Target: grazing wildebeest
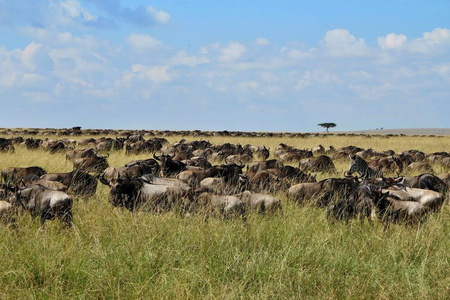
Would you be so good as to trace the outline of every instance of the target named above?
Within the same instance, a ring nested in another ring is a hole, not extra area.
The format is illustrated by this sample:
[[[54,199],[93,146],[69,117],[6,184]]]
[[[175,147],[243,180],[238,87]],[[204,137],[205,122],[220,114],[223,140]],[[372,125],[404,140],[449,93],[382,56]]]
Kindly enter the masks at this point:
[[[11,139],[0,138],[0,151],[5,152],[5,151],[9,151],[14,152],[15,150],[14,146]]]
[[[249,209],[251,210],[255,210],[261,213],[272,212],[282,209],[282,205],[281,201],[277,198],[271,195],[264,194],[258,193],[254,193],[250,191],[244,191],[243,193],[238,195],[242,200],[246,202]]]
[[[357,177],[348,177],[344,178],[327,178],[315,183],[300,183],[289,188],[287,194],[289,199],[297,203],[302,203],[305,201],[309,202],[320,207],[328,206],[330,202],[335,196],[342,197],[348,197],[357,188],[359,183]]]
[[[73,163],[74,170],[81,170],[94,173],[99,174],[109,167],[107,160],[107,156],[89,157],[76,159]]]
[[[1,173],[1,177],[4,183],[5,182],[9,182],[16,185],[19,185],[24,178],[26,176],[31,175],[35,175],[38,177],[42,176],[42,175],[46,174],[46,171],[40,167],[34,166],[30,167],[25,167],[27,168],[18,167],[10,167],[2,170]]]
[[[299,168],[303,171],[316,172],[330,172],[335,173],[336,169],[334,164],[330,157],[325,155],[319,155],[321,156],[307,158],[300,160],[299,164]]]
[[[20,205],[31,214],[33,218],[40,216],[40,223],[42,227],[46,220],[52,220],[57,218],[64,222],[69,228],[72,226],[72,209],[73,201],[71,197],[67,194],[65,192],[49,190],[40,185],[33,185],[32,187],[26,188],[18,191],[12,199],[13,204]]]
[[[191,205],[190,210],[194,212],[203,212],[207,214],[216,214],[225,219],[236,215],[241,216],[244,221],[246,220],[246,202],[242,200],[237,196],[233,195],[217,195],[206,192],[202,192],[197,198],[195,202]]]
[[[91,196],[95,194],[97,187],[97,178],[89,174],[88,172],[80,170],[74,170],[67,173],[49,173],[42,176],[41,177],[42,180],[56,181],[61,183],[68,187],[70,192],[72,192],[76,195],[85,196]]]
[[[93,157],[97,157],[99,156],[97,152],[92,148],[88,148],[84,149],[79,149],[71,150],[67,151],[66,156],[66,160],[74,161],[75,160],[81,158]]]
[[[179,208],[184,209],[183,199],[191,189],[188,185],[176,179],[165,178],[161,178],[151,175],[146,175],[139,178],[123,178],[119,177],[110,181],[110,201],[114,206],[123,207],[133,212],[139,209],[146,209],[158,212],[166,210],[175,209]]]
[[[144,175],[150,174],[154,174],[153,172],[153,168],[148,166],[145,164],[132,164],[131,166],[117,167],[109,167],[98,177],[101,183],[109,186],[110,181],[119,177],[126,177],[135,178],[140,177]]]

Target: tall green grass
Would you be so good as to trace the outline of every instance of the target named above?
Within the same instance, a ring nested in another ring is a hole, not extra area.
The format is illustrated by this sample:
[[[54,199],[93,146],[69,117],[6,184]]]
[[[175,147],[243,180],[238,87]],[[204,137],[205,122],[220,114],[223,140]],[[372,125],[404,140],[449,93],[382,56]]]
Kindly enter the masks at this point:
[[[193,215],[182,218],[172,213],[157,214],[134,213],[114,208],[108,203],[109,189],[100,184],[97,193],[93,198],[76,200],[74,207],[74,228],[66,231],[57,221],[47,223],[45,230],[39,230],[38,220],[33,220],[27,213],[18,217],[18,232],[0,225],[0,299],[118,298],[185,299],[281,299],[290,298],[363,299],[367,298],[400,299],[448,299],[450,295],[450,271],[448,250],[450,246],[450,210],[448,206],[419,227],[392,225],[385,229],[382,223],[355,222],[327,224],[325,210],[307,206],[299,207],[287,202],[283,192],[278,193],[284,204],[283,212],[270,215],[251,214],[245,224],[240,219],[222,220],[211,218],[206,222],[203,216]],[[398,151],[417,149],[425,152],[448,151],[449,138],[426,137],[355,138],[330,136],[302,139],[259,139],[223,138],[209,139],[212,143],[234,142],[270,145],[272,149],[280,142],[302,148],[312,148],[319,144],[339,146],[352,145],[379,150],[391,149]],[[43,151],[29,151],[17,145],[15,154],[0,154],[0,167],[38,165],[50,172],[67,172],[72,168],[62,154],[51,155]],[[109,159],[110,165],[122,165],[128,161],[149,156],[126,156],[121,152],[113,152]],[[338,168],[348,167],[346,161],[338,163]],[[182,137],[170,137],[171,143]]]

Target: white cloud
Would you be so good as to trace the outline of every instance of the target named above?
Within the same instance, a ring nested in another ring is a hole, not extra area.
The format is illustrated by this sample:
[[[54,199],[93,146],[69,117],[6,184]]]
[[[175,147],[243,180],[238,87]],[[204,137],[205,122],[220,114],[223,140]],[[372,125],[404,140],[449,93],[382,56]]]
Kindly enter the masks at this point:
[[[245,52],[247,48],[243,45],[239,43],[235,42],[230,42],[227,47],[221,49],[221,53],[223,54],[218,57],[219,61],[227,63],[230,62],[234,62],[240,59]]]
[[[132,47],[135,52],[140,53],[145,53],[152,50],[162,47],[164,44],[158,40],[148,35],[142,34],[132,34],[127,37],[127,43]]]
[[[426,40],[431,40],[436,44],[450,44],[450,30],[448,29],[437,28],[430,32],[425,32],[423,35]]]
[[[238,88],[243,92],[249,92],[254,91],[259,89],[260,85],[258,82],[252,80],[250,81],[242,82],[238,84]]]
[[[314,49],[312,49],[305,51],[300,50],[293,48],[284,47],[280,49],[281,54],[285,55],[291,59],[294,60],[299,60],[308,59],[313,57],[313,53]]]
[[[158,23],[163,24],[167,24],[170,20],[170,15],[162,10],[158,10],[155,8],[151,6],[147,6],[146,11],[151,14]]]
[[[406,43],[407,42],[407,38],[405,35],[401,34],[398,35],[394,33],[390,33],[384,37],[380,37],[377,39],[378,43],[379,46],[383,49],[399,49],[403,47]]]
[[[89,13],[86,9],[82,8],[80,3],[78,1],[74,0],[66,0],[68,1],[63,2],[65,1],[60,2],[60,4],[64,13],[65,14],[71,18],[81,18],[84,20],[89,21],[93,21],[97,20],[97,17]]]
[[[256,44],[260,46],[266,46],[270,44],[269,40],[268,40],[265,38],[260,37],[256,39]]]
[[[326,49],[330,55],[339,57],[354,56],[366,56],[370,55],[370,49],[366,45],[363,39],[356,39],[348,30],[344,29],[334,29],[327,32],[324,39]]]
[[[171,63],[173,65],[186,65],[192,67],[193,67],[199,64],[203,64],[208,63],[210,62],[208,58],[207,57],[189,56],[185,51],[181,51],[176,54],[176,56],[172,58]]]

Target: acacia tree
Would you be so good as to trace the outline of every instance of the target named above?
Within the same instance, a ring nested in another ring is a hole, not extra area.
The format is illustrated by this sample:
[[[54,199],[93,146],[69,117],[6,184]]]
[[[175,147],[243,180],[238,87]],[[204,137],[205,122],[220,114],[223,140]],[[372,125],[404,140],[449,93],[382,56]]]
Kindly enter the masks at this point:
[[[326,128],[326,131],[329,132],[329,130],[327,129],[336,127],[336,124],[334,123],[321,123],[317,125],[325,128]]]

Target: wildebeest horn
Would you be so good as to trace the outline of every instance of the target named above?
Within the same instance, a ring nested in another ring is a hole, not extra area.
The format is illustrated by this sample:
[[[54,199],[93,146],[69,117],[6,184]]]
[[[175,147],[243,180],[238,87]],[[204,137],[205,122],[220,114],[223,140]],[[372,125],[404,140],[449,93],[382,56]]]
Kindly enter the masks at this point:
[[[161,160],[159,156],[156,156],[156,150],[153,154],[154,159],[159,160],[157,161],[161,161]]]
[[[349,170],[345,171],[344,171],[343,175],[345,176],[343,177],[348,177],[352,175],[350,173],[349,175]]]
[[[242,169],[245,167],[245,164],[242,164],[241,160],[240,162],[241,163],[237,166]]]
[[[104,174],[105,173],[101,174],[101,177],[100,174],[98,178],[101,183],[105,185],[109,185],[110,183],[104,178]]]

